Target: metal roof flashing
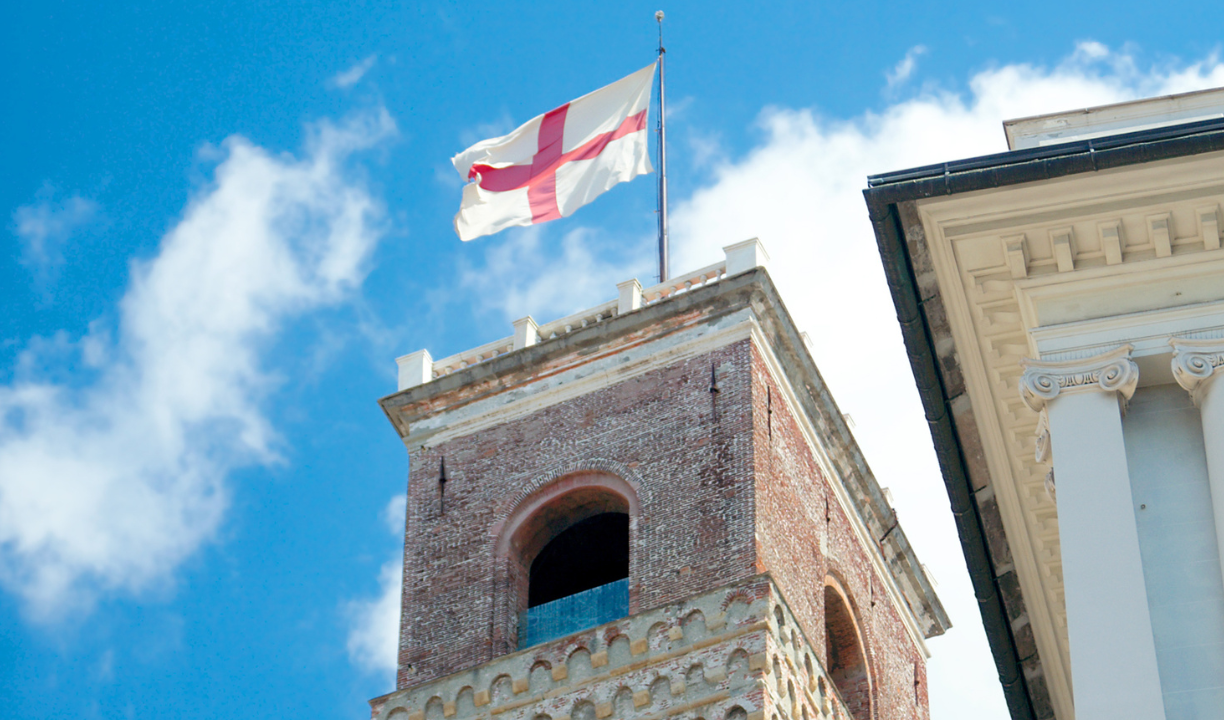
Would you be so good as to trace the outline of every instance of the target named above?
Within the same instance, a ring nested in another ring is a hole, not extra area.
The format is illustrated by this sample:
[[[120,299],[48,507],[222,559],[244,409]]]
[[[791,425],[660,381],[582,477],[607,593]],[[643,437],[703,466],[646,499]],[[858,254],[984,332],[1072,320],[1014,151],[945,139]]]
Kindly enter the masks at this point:
[[[947,162],[869,176],[864,194],[884,202],[896,202],[1004,186],[1151,161],[1224,150],[1224,117],[1220,117],[1101,137],[1078,140]]]
[[[1139,131],[1155,129],[1204,120],[1224,118],[1224,88],[1217,88],[1048,114],[1004,121],[1003,126],[1010,151],[1018,150]]]

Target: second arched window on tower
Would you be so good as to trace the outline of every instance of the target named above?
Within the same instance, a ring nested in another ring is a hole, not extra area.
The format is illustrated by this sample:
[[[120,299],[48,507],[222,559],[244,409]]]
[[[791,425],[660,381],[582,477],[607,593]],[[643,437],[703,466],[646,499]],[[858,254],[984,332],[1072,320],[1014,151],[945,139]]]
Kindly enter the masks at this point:
[[[830,577],[826,582],[824,593],[826,656],[828,672],[840,696],[854,720],[869,720],[873,717],[871,683],[866,649],[858,622],[848,598],[837,581]]]

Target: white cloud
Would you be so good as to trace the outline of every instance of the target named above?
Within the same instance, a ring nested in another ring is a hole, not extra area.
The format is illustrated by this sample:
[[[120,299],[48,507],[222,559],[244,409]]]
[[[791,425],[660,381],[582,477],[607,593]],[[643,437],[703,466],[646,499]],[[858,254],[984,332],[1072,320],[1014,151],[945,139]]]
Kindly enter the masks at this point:
[[[890,72],[886,73],[887,89],[892,90],[905,82],[912,76],[917,64],[917,58],[927,52],[927,48],[922,45],[917,45],[908,50],[904,57]]]
[[[1006,718],[1006,712],[926,427],[861,194],[868,174],[1006,150],[1001,120],[1224,84],[1224,66],[1213,56],[1194,64],[1141,69],[1132,56],[1085,42],[1065,61],[1053,68],[1009,64],[973,75],[966,94],[928,89],[915,98],[847,120],[830,120],[808,110],[771,108],[759,115],[766,140],[742,157],[715,164],[712,183],[674,206],[671,217],[676,269],[698,268],[718,259],[721,246],[751,237],[760,236],[773,257],[770,271],[798,325],[813,337],[815,358],[843,411],[852,413],[858,425],[855,433],[881,483],[892,487],[900,519],[918,554],[941,581],[940,594],[956,626],[945,636],[930,642],[929,678],[933,718]]]
[[[380,593],[372,599],[348,601],[345,608],[349,621],[347,648],[351,659],[360,667],[372,673],[394,675],[397,668],[402,579],[403,549],[402,544],[398,552],[381,567],[379,575]],[[391,533],[399,538],[403,537],[407,495],[401,494],[392,498],[383,512],[383,519]]]
[[[94,201],[75,194],[57,202],[51,189],[47,186],[39,194],[35,203],[19,207],[14,212],[12,218],[12,230],[22,244],[22,263],[32,270],[40,281],[45,281],[54,270],[64,262],[63,247],[75,232],[97,221],[100,215],[100,206]]]
[[[384,510],[383,515],[383,520],[390,532],[394,535],[402,535],[404,532],[407,507],[407,498],[406,494],[401,494],[394,497],[388,504]]]
[[[365,277],[367,259],[381,232],[381,208],[346,168],[346,158],[395,132],[391,118],[382,110],[336,125],[325,122],[312,127],[303,157],[271,153],[235,135],[215,150],[218,161],[211,183],[197,192],[152,259],[133,264],[131,283],[119,306],[115,340],[98,324],[82,340],[59,342],[51,352],[44,343],[32,342],[15,380],[0,387],[0,583],[21,597],[33,618],[50,619],[89,602],[99,592],[134,592],[164,581],[176,566],[213,535],[227,506],[226,473],[239,466],[277,462],[276,435],[260,403],[277,384],[266,350],[282,324],[291,317],[343,300]],[[82,353],[94,374],[63,383],[49,377],[70,364],[70,353]]]
[[[694,169],[703,169],[714,164],[716,160],[722,159],[725,154],[721,132],[706,132],[692,128],[686,135],[689,159]]]
[[[1107,46],[1097,41],[1089,40],[1078,43],[1072,57],[1073,60],[1090,62],[1100,60],[1104,60],[1110,58],[1111,52]]]
[[[354,65],[330,78],[329,83],[333,88],[346,89],[355,85],[373,68],[377,61],[377,55],[371,55]]]
[[[459,132],[459,142],[462,148],[456,148],[456,153],[479,142],[489,139],[501,137],[509,133],[521,124],[514,121],[507,111],[503,109],[499,117],[493,120],[475,125],[469,128],[465,128]],[[457,174],[453,165],[449,168],[449,172]],[[466,182],[466,178],[461,177],[462,182]]]
[[[477,305],[478,310],[500,314],[507,321],[531,314],[540,324],[616,298],[616,283],[635,276],[636,259],[648,256],[645,240],[639,240],[640,248],[629,247],[624,252],[625,262],[610,260],[595,249],[603,237],[600,231],[582,227],[571,230],[562,237],[560,251],[556,252],[546,247],[543,227],[534,226],[511,231],[499,244],[491,244],[482,266],[460,268],[459,285]],[[643,285],[651,285],[650,281],[642,277]]]
[[[697,101],[696,97],[687,95],[672,100],[668,105],[666,116],[668,121],[673,123],[685,121]],[[651,108],[651,112],[656,112],[657,105]]]

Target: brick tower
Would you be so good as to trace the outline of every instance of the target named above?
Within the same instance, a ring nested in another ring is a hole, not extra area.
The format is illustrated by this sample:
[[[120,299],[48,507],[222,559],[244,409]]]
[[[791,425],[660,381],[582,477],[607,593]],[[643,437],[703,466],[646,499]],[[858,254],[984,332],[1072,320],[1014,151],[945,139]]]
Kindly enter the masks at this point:
[[[725,261],[643,291],[636,279],[619,284],[619,299],[540,327],[529,317],[514,323],[515,335],[434,363],[426,350],[400,358],[400,390],[380,402],[410,452],[398,690],[370,702],[377,720],[818,720],[928,719],[924,640],[949,628],[947,617],[762,265],[766,255],[757,240],[727,247]]]

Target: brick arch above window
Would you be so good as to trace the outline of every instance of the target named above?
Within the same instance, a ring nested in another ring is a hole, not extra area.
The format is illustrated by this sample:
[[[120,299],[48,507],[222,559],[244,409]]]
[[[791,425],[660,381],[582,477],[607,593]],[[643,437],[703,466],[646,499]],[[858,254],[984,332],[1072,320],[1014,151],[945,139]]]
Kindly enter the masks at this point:
[[[512,508],[492,529],[495,538],[494,553],[499,558],[515,557],[528,564],[543,546],[565,528],[588,517],[605,512],[617,512],[629,515],[631,527],[640,514],[641,508],[636,487],[620,476],[603,470],[584,469],[554,477],[519,499]]]
[[[641,479],[637,472],[623,463],[603,458],[587,458],[559,463],[532,477],[498,503],[494,511],[491,532],[494,540],[499,536],[503,527],[512,514],[516,514],[525,501],[539,491],[560,479],[579,474],[594,473],[601,473],[614,476],[627,485],[635,500],[643,489]]]

